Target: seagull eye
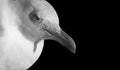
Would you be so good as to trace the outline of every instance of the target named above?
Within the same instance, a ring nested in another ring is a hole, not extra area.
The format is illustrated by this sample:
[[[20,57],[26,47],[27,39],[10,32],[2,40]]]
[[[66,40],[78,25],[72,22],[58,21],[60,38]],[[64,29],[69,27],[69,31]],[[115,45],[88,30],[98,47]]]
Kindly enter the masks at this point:
[[[36,11],[32,11],[31,13],[30,11],[29,17],[32,22],[34,27],[39,30],[43,28],[46,28],[46,25],[45,24],[41,24],[45,22],[42,17],[43,16],[39,17]]]
[[[38,14],[34,11],[32,11],[29,15],[31,21],[34,22],[41,23],[42,22],[42,18],[38,17]]]

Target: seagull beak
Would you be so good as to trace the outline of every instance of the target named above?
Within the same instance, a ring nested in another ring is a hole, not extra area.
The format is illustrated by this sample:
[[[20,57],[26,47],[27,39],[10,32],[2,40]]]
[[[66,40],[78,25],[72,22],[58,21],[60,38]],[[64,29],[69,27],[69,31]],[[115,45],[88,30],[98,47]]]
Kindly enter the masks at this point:
[[[61,44],[70,51],[74,53],[76,52],[76,45],[73,39],[66,33],[61,29],[59,30],[52,28],[54,29],[43,29],[48,32],[47,36],[48,38],[46,39],[51,39],[56,41],[60,43]]]

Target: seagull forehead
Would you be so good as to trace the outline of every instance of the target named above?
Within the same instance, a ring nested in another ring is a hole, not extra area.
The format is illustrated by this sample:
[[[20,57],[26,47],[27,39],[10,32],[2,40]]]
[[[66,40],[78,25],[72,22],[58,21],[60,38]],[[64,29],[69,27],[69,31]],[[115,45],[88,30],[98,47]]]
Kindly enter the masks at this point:
[[[44,1],[40,3],[42,5],[37,4],[40,5],[38,7],[42,10],[44,15],[46,16],[44,17],[50,21],[55,24],[59,24],[59,21],[58,16],[55,10],[48,2]]]

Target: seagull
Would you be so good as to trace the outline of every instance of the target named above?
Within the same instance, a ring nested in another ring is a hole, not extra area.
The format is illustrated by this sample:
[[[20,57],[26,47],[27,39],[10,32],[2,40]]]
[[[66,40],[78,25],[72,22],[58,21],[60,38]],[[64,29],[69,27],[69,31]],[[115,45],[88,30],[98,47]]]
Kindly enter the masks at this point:
[[[73,39],[66,33],[61,29],[59,25],[59,21],[58,16],[55,10],[52,6],[53,5],[49,4],[46,0],[0,0],[0,70],[19,70],[23,69],[25,70],[27,69],[35,63],[41,54],[44,44],[45,40],[54,40],[58,42],[64,46],[65,48],[74,53],[75,53],[76,49],[76,45]]]

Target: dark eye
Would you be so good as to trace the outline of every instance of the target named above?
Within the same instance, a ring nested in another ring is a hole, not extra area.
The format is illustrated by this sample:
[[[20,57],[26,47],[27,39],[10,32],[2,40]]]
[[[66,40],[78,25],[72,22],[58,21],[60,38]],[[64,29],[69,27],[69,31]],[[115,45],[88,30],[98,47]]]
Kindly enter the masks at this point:
[[[42,19],[40,17],[39,18],[36,12],[34,11],[33,11],[29,14],[30,20],[32,20],[34,22],[40,22],[38,23],[42,22]]]

